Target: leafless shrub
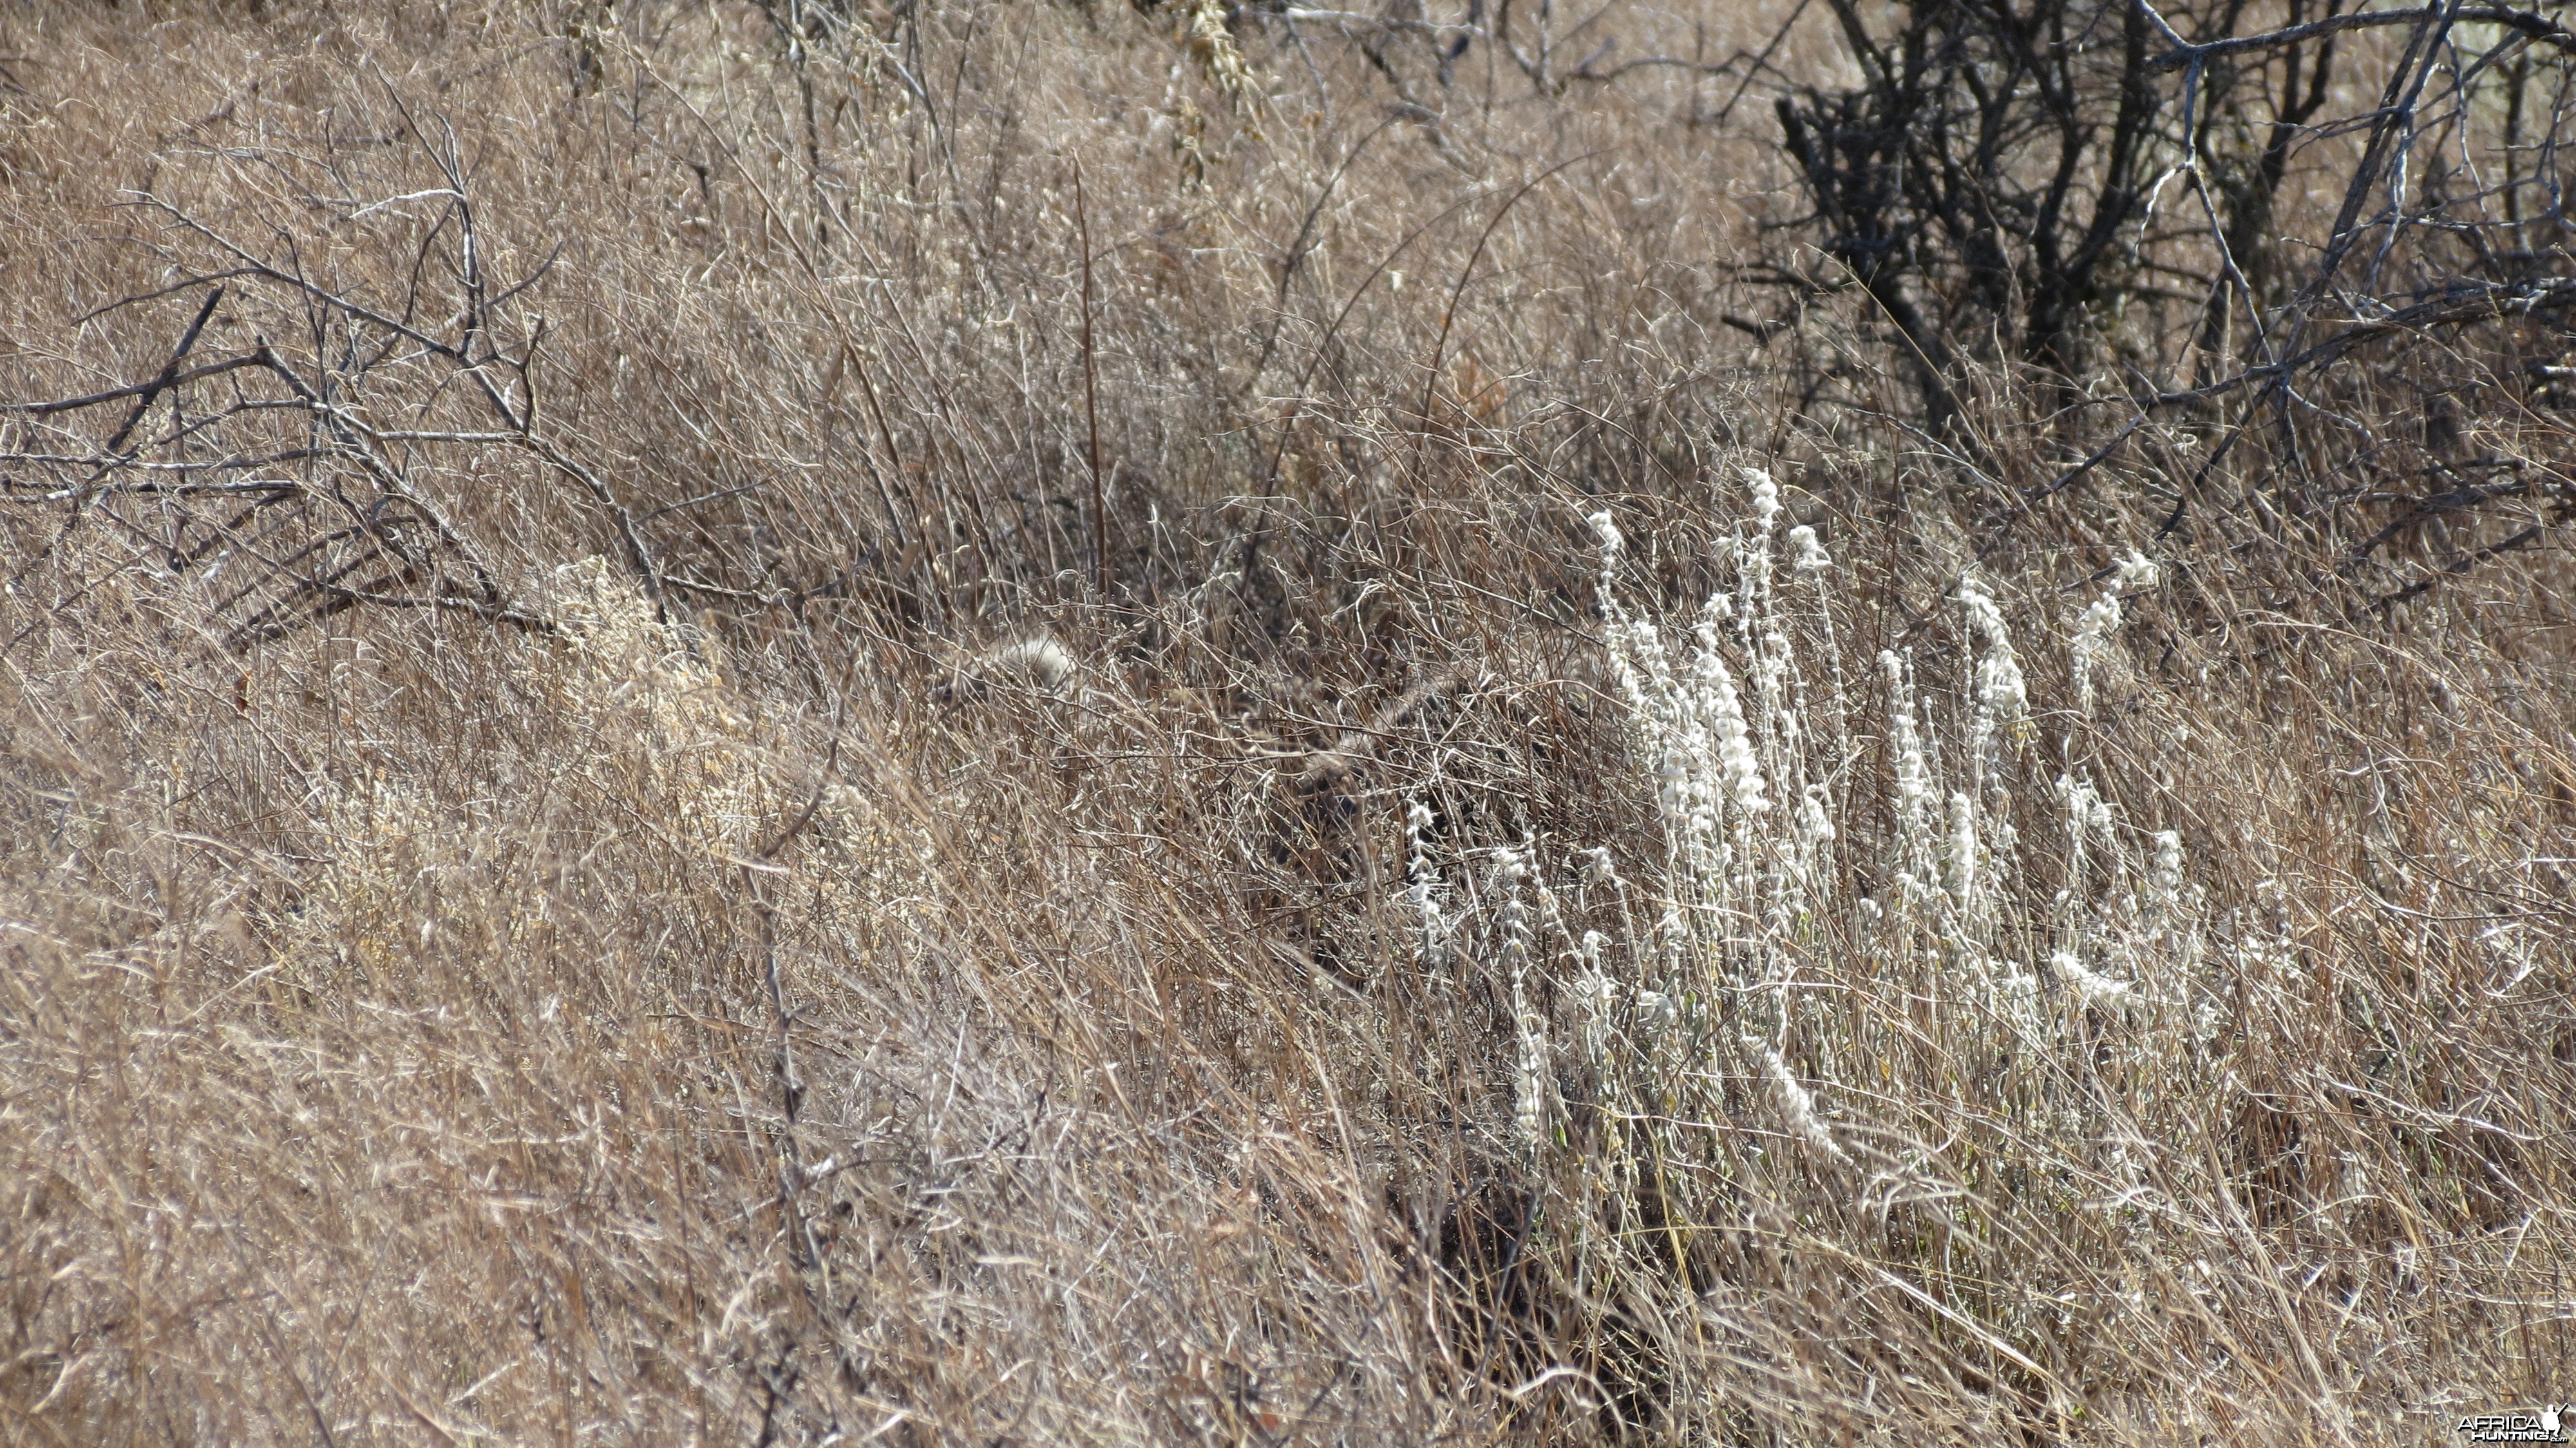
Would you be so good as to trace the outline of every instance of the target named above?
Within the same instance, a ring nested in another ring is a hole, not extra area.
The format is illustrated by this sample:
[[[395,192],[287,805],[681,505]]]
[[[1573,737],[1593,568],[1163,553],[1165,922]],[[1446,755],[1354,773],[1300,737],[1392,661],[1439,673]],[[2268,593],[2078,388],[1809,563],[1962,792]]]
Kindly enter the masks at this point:
[[[2573,300],[2554,204],[2558,128],[2571,34],[2552,17],[2485,6],[2363,12],[2235,5],[2045,4],[2033,9],[1938,3],[1900,6],[1884,20],[1846,4],[1832,8],[1857,84],[1807,84],[1777,105],[1812,211],[1781,234],[1813,243],[1823,269],[1785,252],[1764,273],[1800,301],[1850,290],[1895,333],[1925,445],[1997,492],[2004,527],[2165,429],[2195,448],[2157,535],[2170,538],[2196,515],[2246,550],[2280,556],[2279,592],[2332,594],[2347,608],[2389,608],[2501,554],[2534,545],[2571,517],[2562,426],[2530,405]],[[1961,429],[1961,378],[2003,366],[2028,370],[2047,441],[2026,460],[1987,424]],[[2431,559],[2409,567],[2385,551],[2409,536],[2432,541]],[[2284,202],[2291,188],[2333,206]]]

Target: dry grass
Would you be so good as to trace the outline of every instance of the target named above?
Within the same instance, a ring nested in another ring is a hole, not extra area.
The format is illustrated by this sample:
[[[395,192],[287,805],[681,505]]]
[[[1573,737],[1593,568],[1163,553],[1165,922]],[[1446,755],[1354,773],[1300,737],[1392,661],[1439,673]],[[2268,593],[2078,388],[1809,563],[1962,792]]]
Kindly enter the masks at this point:
[[[159,492],[85,473],[134,404],[0,416],[0,1285],[0,1435],[14,1441],[2427,1442],[2460,1413],[2563,1396],[2576,1346],[2576,985],[2569,577],[2556,541],[2440,572],[2483,537],[2409,523],[2386,543],[2402,606],[2352,607],[2259,501],[2160,533],[2196,455],[2188,420],[2015,520],[1864,406],[1895,366],[1864,318],[1772,350],[1722,322],[1785,176],[1731,82],[1654,69],[1549,99],[1433,51],[1246,29],[1242,80],[1208,19],[1099,7],[918,6],[792,46],[758,9],[28,9],[0,22],[0,405],[150,381],[224,273],[195,361],[266,357],[156,399],[130,442]],[[1994,376],[1971,409],[2014,486],[2055,472],[2047,408]],[[1621,12],[1630,51],[1760,48],[1776,16]],[[2529,408],[2465,424],[2563,483],[2556,415]],[[1839,349],[1832,407],[1798,390]],[[1803,30],[1774,59],[1830,64]]]

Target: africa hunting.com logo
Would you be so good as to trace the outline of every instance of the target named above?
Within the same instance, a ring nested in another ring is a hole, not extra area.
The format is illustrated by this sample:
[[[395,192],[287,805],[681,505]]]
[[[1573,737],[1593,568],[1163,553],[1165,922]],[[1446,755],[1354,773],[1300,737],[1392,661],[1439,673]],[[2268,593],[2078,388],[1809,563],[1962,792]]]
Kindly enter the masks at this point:
[[[2558,1404],[2541,1408],[2534,1412],[2513,1411],[2466,1416],[2459,1419],[2455,1431],[2469,1443],[2569,1443],[2569,1436],[2561,1417],[2576,1405]]]

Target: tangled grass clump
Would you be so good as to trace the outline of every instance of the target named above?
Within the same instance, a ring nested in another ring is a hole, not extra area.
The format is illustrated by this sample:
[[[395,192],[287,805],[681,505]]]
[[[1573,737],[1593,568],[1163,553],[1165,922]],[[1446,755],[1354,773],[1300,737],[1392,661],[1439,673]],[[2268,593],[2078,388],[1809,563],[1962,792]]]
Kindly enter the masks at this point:
[[[489,12],[384,4],[0,10],[0,221],[13,241],[0,354],[0,1441],[87,1442],[2163,1444],[2422,1441],[2478,1410],[2551,1400],[2576,1349],[2576,919],[2576,703],[2550,314],[2394,312],[2292,380],[2311,411],[2166,395],[1961,345],[1932,371],[1858,289],[1783,261],[1814,179],[1748,117],[1836,105],[1826,55],[1854,34],[1823,7],[1408,8],[641,4]],[[2065,321],[2123,359],[2210,331],[2169,298]],[[1982,312],[1929,260],[1904,278],[1922,319]],[[2438,413],[2400,394],[2437,342],[2458,354]],[[2330,135],[2284,174],[2284,236],[2304,214]],[[2138,253],[2195,266],[2196,232]],[[2126,160],[2170,165],[2156,121]],[[2249,65],[2223,114],[2262,111]]]

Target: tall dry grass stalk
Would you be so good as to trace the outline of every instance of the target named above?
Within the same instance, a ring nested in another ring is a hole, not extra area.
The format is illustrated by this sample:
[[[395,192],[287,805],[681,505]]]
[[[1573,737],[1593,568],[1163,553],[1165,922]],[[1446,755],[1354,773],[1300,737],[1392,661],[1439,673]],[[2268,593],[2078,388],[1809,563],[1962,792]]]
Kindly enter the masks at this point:
[[[24,1442],[2425,1442],[2463,1413],[2562,1396],[2576,1341],[2569,577],[2539,488],[2528,545],[2416,510],[2378,541],[2403,602],[2356,606],[2322,537],[2268,520],[2254,448],[2214,474],[2188,417],[2060,490],[2059,395],[1999,366],[1964,379],[1978,468],[1900,422],[1905,362],[1842,295],[1780,344],[1744,271],[1794,180],[1715,64],[1738,49],[1830,81],[1830,36],[1767,11],[1610,17],[1652,64],[1622,73],[1562,16],[1463,30],[1455,17],[958,5],[29,9],[0,30],[0,1286],[0,1436]],[[2504,448],[2559,489],[2565,427],[2542,400],[2424,430],[2391,371],[2352,394],[2397,449]],[[2178,496],[2246,501],[2172,529]]]

